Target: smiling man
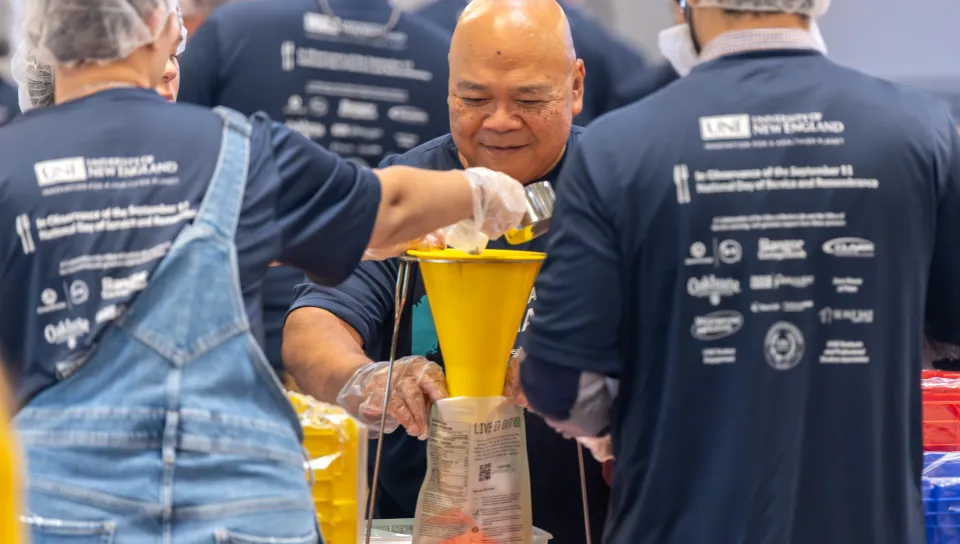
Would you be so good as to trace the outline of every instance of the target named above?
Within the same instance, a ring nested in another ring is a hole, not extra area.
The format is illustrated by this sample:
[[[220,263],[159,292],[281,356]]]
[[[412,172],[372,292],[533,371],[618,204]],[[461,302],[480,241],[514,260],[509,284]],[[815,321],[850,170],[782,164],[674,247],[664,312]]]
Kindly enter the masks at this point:
[[[455,31],[450,50],[449,106],[451,133],[384,161],[383,165],[406,165],[445,171],[481,165],[505,172],[525,183],[556,179],[567,153],[576,145],[582,129],[571,124],[583,105],[584,65],[576,56],[565,14],[555,0],[474,0],[464,12]],[[285,324],[283,354],[285,366],[305,392],[328,402],[339,401],[373,426],[379,422],[355,408],[383,392],[385,365],[374,362],[388,359],[393,327],[397,261],[364,262],[346,282],[335,289],[303,284]],[[397,356],[411,356],[398,361],[393,376],[406,376],[394,384],[394,405],[389,415],[406,430],[385,436],[378,506],[380,518],[412,517],[426,468],[426,447],[417,437],[426,438],[430,402],[447,396],[442,370],[443,361],[423,284],[414,268],[400,330]],[[582,544],[584,533],[576,445],[553,432],[535,415],[526,421],[534,524],[552,533],[556,544]],[[587,468],[593,540],[599,542],[610,493],[598,464],[589,458]],[[544,250],[547,240],[543,237],[513,249]],[[508,248],[504,240],[492,240],[488,248]]]

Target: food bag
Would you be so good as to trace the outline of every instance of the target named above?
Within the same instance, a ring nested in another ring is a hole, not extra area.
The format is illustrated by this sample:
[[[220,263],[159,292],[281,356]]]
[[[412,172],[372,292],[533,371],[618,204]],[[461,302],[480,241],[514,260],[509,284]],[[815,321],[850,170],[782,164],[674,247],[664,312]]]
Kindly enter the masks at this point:
[[[458,397],[439,401],[433,404],[427,450],[427,473],[417,503],[413,540],[419,544],[450,544],[463,542],[490,544],[525,544],[531,542],[533,530],[530,491],[530,481],[523,410],[504,397]]]

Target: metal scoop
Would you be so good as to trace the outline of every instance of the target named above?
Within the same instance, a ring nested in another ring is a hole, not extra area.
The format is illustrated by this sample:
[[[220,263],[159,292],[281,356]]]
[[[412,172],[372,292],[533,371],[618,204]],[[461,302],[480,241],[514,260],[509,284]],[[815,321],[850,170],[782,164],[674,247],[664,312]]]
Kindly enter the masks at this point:
[[[553,213],[556,196],[551,184],[548,180],[527,185],[525,189],[527,200],[527,209],[521,224],[517,227],[508,231],[505,235],[507,242],[512,245],[519,245],[530,241],[542,235],[548,231]]]

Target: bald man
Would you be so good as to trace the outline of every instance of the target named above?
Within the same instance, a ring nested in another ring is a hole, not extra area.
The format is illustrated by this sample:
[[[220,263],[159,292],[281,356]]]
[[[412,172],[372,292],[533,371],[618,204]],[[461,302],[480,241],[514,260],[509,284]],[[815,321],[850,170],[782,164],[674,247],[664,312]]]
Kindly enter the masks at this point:
[[[588,69],[583,110],[574,118],[577,124],[583,126],[605,113],[644,98],[675,80],[678,76],[669,63],[652,63],[634,49],[570,2],[559,0],[569,20],[573,41],[580,58],[584,60]],[[409,5],[418,14],[449,31],[453,29],[469,0],[408,0]]]
[[[440,170],[484,166],[505,172],[524,182],[555,180],[567,154],[576,146],[582,129],[571,125],[583,104],[584,65],[575,55],[565,15],[555,0],[475,0],[464,12],[455,31],[450,49],[449,108],[451,132],[400,155],[387,158],[380,166],[405,165]],[[283,351],[284,364],[302,390],[320,399],[334,403],[355,374],[372,363],[388,359],[394,319],[394,295],[398,262],[364,262],[350,278],[336,289],[308,283],[298,287],[297,298],[285,323]],[[393,372],[414,377],[419,387],[393,389],[398,406],[390,412],[404,427],[385,438],[378,506],[381,518],[412,517],[426,467],[425,445],[415,437],[425,438],[430,403],[446,396],[441,370],[443,361],[423,284],[414,267],[407,304],[403,309],[397,356],[407,356]],[[534,415],[526,419],[534,524],[552,533],[556,544],[583,544],[584,532],[575,443],[563,439]],[[609,495],[599,464],[589,459],[587,469],[594,542],[599,542]],[[491,240],[489,247],[543,251],[547,240],[542,237],[523,246],[509,246],[502,240]],[[522,338],[529,314],[519,332]],[[528,304],[537,297],[532,291]]]

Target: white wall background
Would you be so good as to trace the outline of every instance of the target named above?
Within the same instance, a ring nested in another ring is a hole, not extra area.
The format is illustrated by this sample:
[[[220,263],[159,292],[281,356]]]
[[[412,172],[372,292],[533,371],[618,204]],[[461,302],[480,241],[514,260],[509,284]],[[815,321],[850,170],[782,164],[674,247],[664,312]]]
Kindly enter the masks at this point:
[[[960,93],[960,0],[833,0],[830,10],[820,23],[831,57],[836,61],[884,78],[930,86],[953,88]],[[669,0],[581,0],[587,7],[596,6],[598,17],[628,40],[652,55],[657,55],[656,37],[659,30],[672,24]]]

